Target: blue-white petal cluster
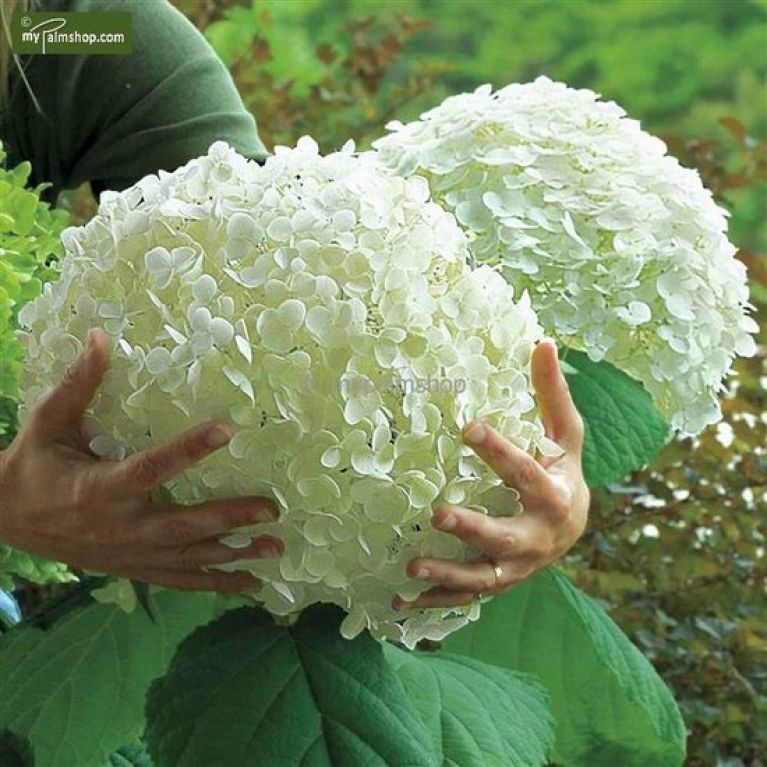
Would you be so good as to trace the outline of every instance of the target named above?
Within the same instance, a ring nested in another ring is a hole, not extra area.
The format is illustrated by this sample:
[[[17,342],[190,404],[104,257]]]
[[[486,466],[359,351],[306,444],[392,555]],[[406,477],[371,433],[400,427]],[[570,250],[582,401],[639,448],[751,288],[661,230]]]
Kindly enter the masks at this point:
[[[413,645],[423,637],[440,638],[477,615],[478,606],[396,612],[389,606],[395,593],[412,600],[430,585],[407,577],[404,566],[416,555],[468,558],[476,555],[452,535],[435,531],[428,520],[441,500],[509,514],[519,505],[515,492],[499,490],[500,480],[460,441],[460,428],[472,418],[484,418],[525,450],[557,451],[544,435],[530,391],[530,352],[542,333],[526,293],[517,298],[503,277],[489,267],[469,268],[466,238],[452,215],[432,200],[422,178],[405,179],[385,169],[372,154],[357,155],[352,145],[324,158],[308,137],[292,149],[281,148],[260,167],[221,143],[175,172],[146,177],[124,192],[103,194],[98,213],[86,226],[66,230],[62,277],[23,311],[21,321],[27,326],[28,362],[22,381],[24,414],[81,350],[89,327],[103,326],[114,340],[113,363],[89,418],[93,450],[114,459],[170,438],[195,423],[214,418],[232,421],[238,428],[229,446],[180,476],[170,487],[177,501],[191,503],[213,498],[265,494],[277,500],[283,509],[279,522],[242,529],[223,540],[237,549],[253,534],[272,532],[285,541],[285,556],[276,560],[243,560],[222,569],[247,569],[266,583],[254,597],[275,614],[290,615],[319,600],[339,604],[349,612],[341,631],[350,637],[363,629]]]
[[[693,435],[720,418],[717,394],[735,356],[753,354],[756,324],[750,316],[745,266],[734,257],[736,249],[727,239],[727,212],[716,205],[696,171],[681,167],[660,140],[648,134],[615,103],[600,101],[598,95],[540,77],[530,84],[512,84],[493,93],[488,84],[471,93],[453,96],[409,124],[390,123],[390,134],[373,143],[380,160],[403,175],[419,174],[427,179],[435,199],[453,212],[470,234],[470,249],[477,261],[503,265],[507,278],[518,289],[526,289],[546,331],[597,360],[606,359],[642,382],[677,431]]]

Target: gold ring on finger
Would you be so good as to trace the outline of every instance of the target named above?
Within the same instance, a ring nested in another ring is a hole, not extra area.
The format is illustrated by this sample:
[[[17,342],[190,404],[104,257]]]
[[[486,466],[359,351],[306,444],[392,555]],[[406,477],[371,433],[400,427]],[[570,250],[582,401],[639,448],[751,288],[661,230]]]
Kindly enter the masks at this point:
[[[495,577],[495,588],[497,588],[501,585],[503,576],[504,575],[503,570],[499,564],[493,560],[490,560],[490,564],[492,565]]]

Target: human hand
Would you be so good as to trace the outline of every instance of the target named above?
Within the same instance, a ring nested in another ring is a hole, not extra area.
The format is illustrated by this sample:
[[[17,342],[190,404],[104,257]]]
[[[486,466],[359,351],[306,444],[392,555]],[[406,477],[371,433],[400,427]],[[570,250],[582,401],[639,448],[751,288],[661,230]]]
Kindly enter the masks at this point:
[[[247,548],[232,549],[217,539],[234,528],[277,519],[277,507],[267,498],[248,498],[211,501],[195,506],[150,503],[150,492],[228,442],[233,434],[224,423],[208,423],[191,429],[172,440],[119,461],[101,461],[92,452],[82,431],[82,419],[109,366],[107,336],[95,329],[89,335],[88,349],[72,364],[56,387],[35,405],[25,425],[8,449],[0,454],[0,540],[10,546],[80,568],[184,590],[238,591],[258,589],[261,581],[246,573],[205,572],[201,567],[253,557],[279,556],[283,543],[271,536],[256,537]]]
[[[564,448],[565,453],[557,458],[533,457],[515,446],[487,425],[474,421],[466,425],[463,432],[464,441],[510,486],[518,490],[524,511],[517,516],[493,517],[465,508],[449,505],[439,506],[431,520],[435,527],[456,536],[480,551],[485,557],[465,562],[417,557],[409,563],[407,571],[410,577],[427,580],[437,585],[409,603],[396,596],[392,603],[395,608],[456,606],[471,602],[478,594],[498,595],[563,556],[582,534],[586,526],[590,497],[581,466],[584,427],[559,366],[555,343],[546,340],[535,348],[532,359],[532,381],[547,436]]]

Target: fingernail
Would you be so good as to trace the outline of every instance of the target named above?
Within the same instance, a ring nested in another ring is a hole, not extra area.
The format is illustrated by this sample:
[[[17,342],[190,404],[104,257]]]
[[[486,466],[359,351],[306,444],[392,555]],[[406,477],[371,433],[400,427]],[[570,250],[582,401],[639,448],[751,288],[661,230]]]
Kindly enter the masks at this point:
[[[428,579],[430,572],[428,569],[422,567],[418,569],[416,573],[413,577],[417,579]]]
[[[559,362],[558,348],[556,343],[554,339],[550,338],[545,338],[544,341],[549,344],[553,347],[554,357],[554,361],[557,363]],[[557,371],[561,376],[561,367],[557,364],[556,367]]]
[[[284,552],[284,545],[282,541],[276,537],[266,536],[262,536],[255,544],[260,547],[258,556],[261,556],[265,558],[275,558],[281,556]]]
[[[277,520],[279,515],[278,511],[274,506],[261,504],[257,505],[254,511],[254,520],[258,522],[272,522]]]
[[[480,444],[485,439],[486,433],[486,428],[480,421],[472,421],[465,427],[463,435],[466,441],[473,444]]]
[[[206,437],[207,444],[212,448],[219,448],[227,444],[232,438],[233,434],[231,428],[220,425],[212,428],[208,433]]]
[[[442,520],[437,522],[438,528],[442,530],[449,530],[455,527],[457,523],[457,519],[455,515],[449,512]]]
[[[92,352],[95,346],[95,334],[93,329],[90,329],[87,334],[87,340],[86,353],[89,354]]]
[[[394,610],[400,611],[406,607],[406,603],[401,600],[396,596],[392,601],[391,605]]]

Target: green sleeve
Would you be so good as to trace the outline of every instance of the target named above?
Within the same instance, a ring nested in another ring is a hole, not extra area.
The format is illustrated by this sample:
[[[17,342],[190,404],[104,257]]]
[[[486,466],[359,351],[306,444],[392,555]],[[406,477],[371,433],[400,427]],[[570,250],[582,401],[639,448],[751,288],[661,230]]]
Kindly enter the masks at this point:
[[[105,189],[122,189],[158,169],[172,170],[192,158],[203,154],[215,140],[224,140],[246,156],[261,160],[268,154],[258,135],[255,120],[245,109],[226,68],[196,28],[165,0],[42,0],[41,10],[130,10],[132,17],[134,46],[131,55],[36,55],[27,68],[28,78],[45,116],[41,120],[25,90],[17,82],[13,100],[26,96],[30,104],[12,113],[11,146],[20,159],[30,159],[39,178],[54,182],[54,192],[90,181],[96,194]]]

